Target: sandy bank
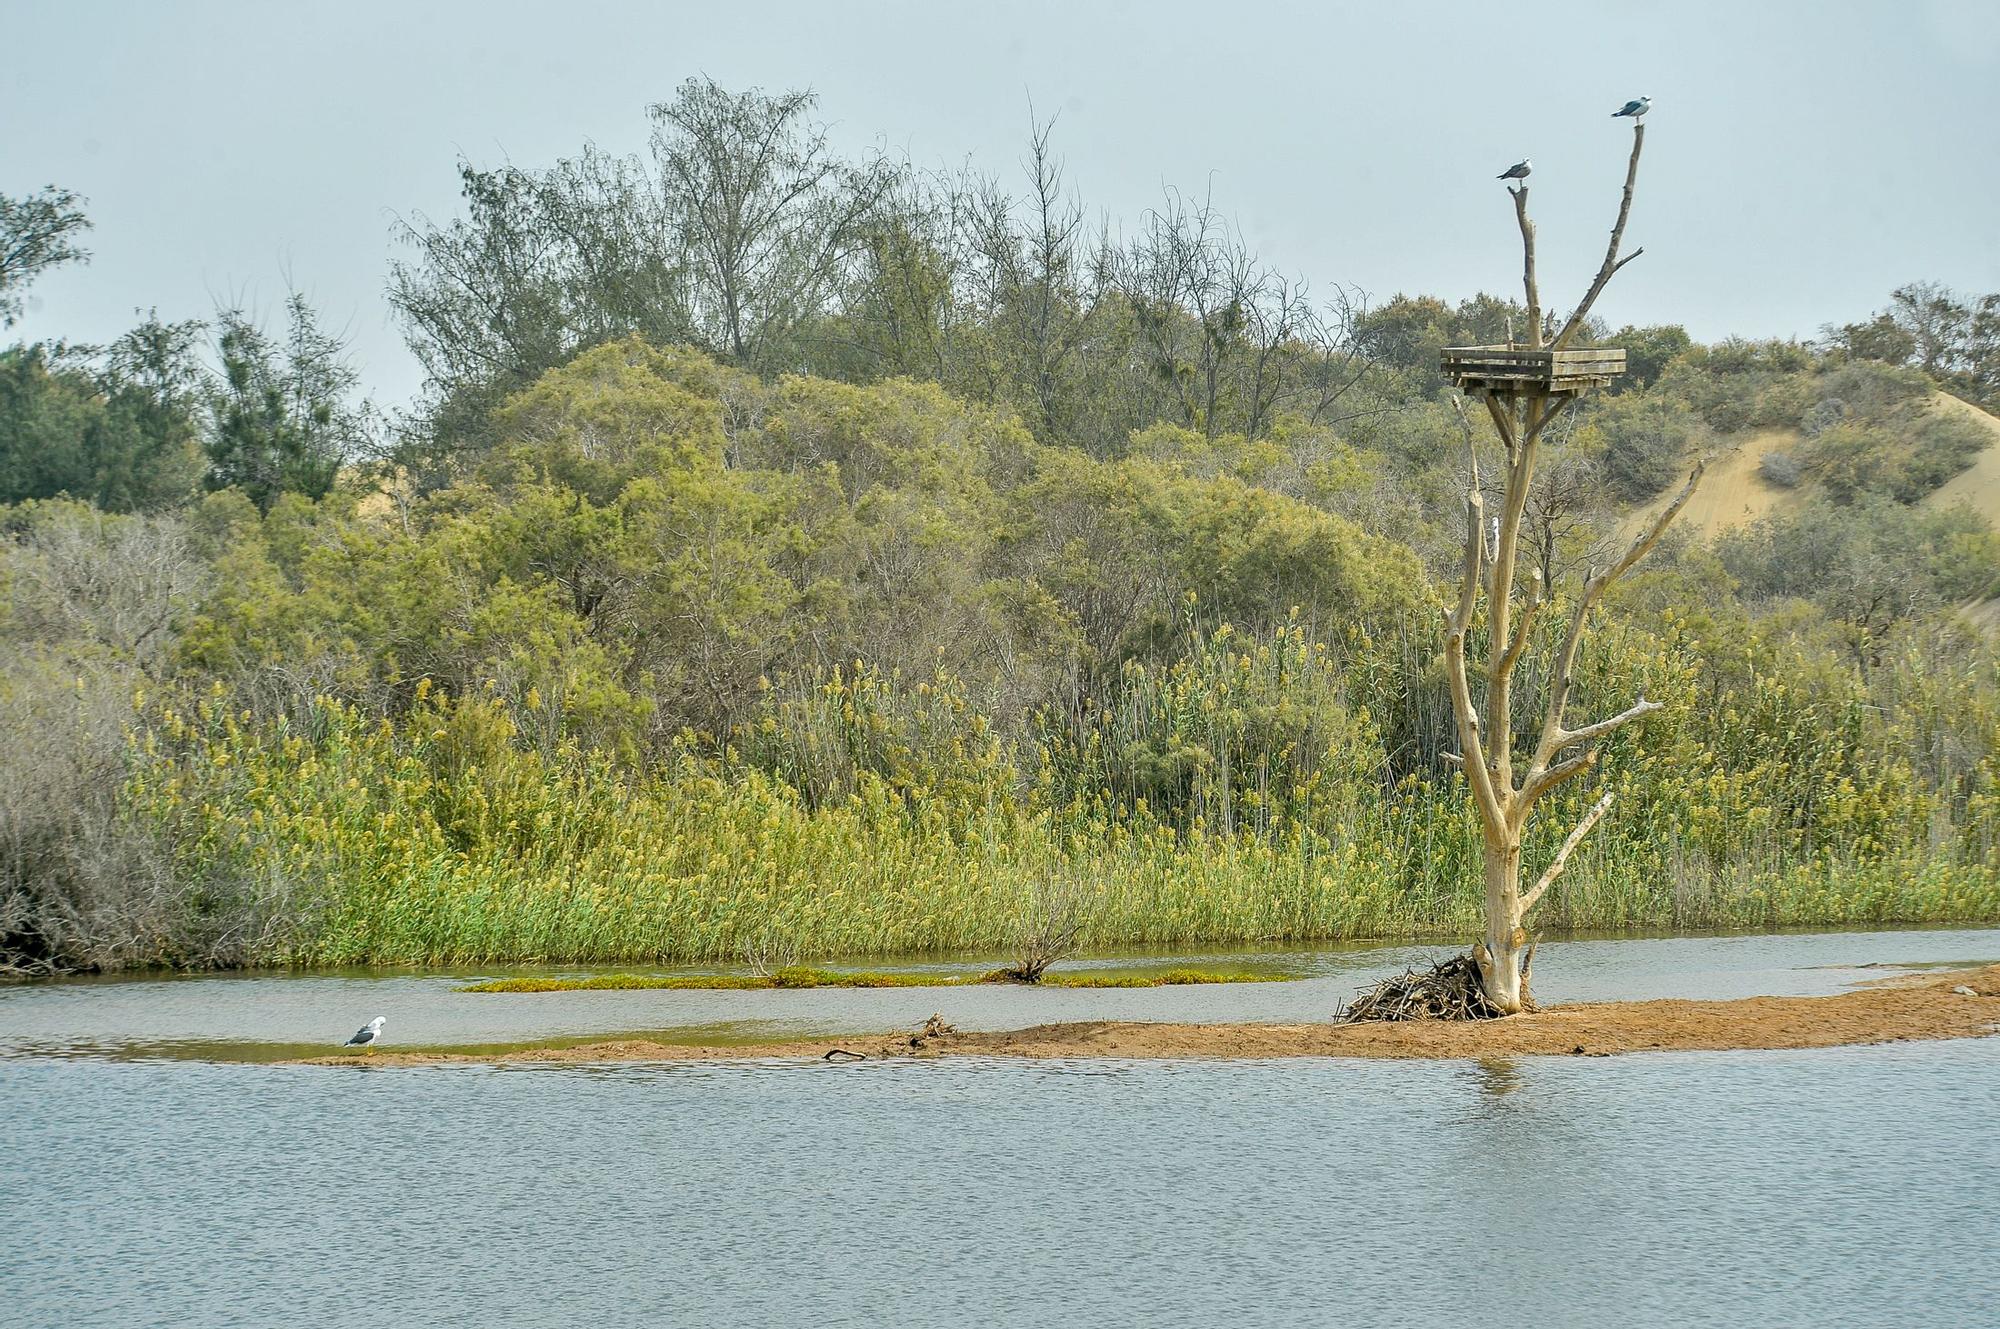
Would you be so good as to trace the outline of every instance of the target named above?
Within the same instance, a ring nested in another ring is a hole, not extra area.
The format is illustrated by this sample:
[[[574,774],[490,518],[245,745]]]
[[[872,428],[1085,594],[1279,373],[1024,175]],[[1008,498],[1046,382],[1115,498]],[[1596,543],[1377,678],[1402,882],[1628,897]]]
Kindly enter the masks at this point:
[[[1518,1055],[1605,1055],[1642,1051],[1785,1049],[1977,1037],[2000,1029],[2000,964],[1984,968],[1907,977],[1835,996],[1751,998],[1727,1001],[1660,1000],[1558,1006],[1501,1021],[1443,1024],[1174,1024],[1135,1022],[1087,1022],[1045,1025],[1005,1032],[904,1033],[746,1045],[681,1045],[634,1039],[486,1054],[387,1051],[317,1058],[302,1065],[385,1067],[465,1063],[583,1063],[781,1058],[822,1059],[841,1050],[874,1058],[918,1056],[1103,1057],[1141,1058],[1350,1056],[1384,1058],[1471,1058]]]

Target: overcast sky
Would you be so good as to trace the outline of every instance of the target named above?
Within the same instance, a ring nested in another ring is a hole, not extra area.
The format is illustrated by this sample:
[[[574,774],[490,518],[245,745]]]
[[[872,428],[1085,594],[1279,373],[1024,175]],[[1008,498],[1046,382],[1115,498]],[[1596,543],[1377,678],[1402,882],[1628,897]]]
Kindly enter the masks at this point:
[[[1600,254],[1629,140],[1609,112],[1633,94],[1656,99],[1630,242],[1646,247],[1598,307],[1613,322],[1683,322],[1696,336],[1801,335],[1879,308],[1891,287],[1919,278],[1986,293],[2000,287],[2000,2],[1947,0],[1606,4],[1258,4],[1153,0],[1127,4],[603,3],[100,3],[0,0],[0,194],[57,183],[89,198],[91,263],[43,278],[14,336],[106,341],[151,307],[167,318],[203,317],[222,299],[273,312],[291,280],[352,335],[354,356],[379,400],[404,402],[420,380],[383,297],[394,217],[456,215],[455,159],[540,166],[590,140],[621,153],[644,144],[645,108],[700,72],[732,88],[814,87],[837,141],[857,151],[882,143],[922,164],[971,163],[1015,181],[1030,109],[1059,114],[1057,142],[1087,205],[1129,221],[1174,185],[1212,193],[1270,260],[1321,285],[1351,283],[1375,295],[1516,290],[1515,233],[1497,171],[1531,154],[1545,290],[1553,303],[1572,302]]]

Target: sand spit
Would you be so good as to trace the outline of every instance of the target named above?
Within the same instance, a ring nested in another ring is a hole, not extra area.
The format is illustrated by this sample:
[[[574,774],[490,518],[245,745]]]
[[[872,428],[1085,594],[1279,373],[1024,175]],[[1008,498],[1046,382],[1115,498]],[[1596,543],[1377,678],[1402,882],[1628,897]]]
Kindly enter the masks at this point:
[[[1045,1025],[1005,1032],[960,1032],[934,1020],[921,1031],[759,1044],[693,1045],[627,1040],[491,1053],[384,1052],[323,1057],[296,1064],[382,1068],[420,1065],[772,1059],[838,1060],[949,1056],[1048,1058],[1274,1058],[1278,1057],[1471,1058],[1524,1055],[1611,1055],[1630,1052],[1790,1049],[1979,1037],[2000,1030],[2000,964],[1983,968],[1909,976],[1833,996],[1752,998],[1723,1001],[1665,1000],[1558,1005],[1505,1020],[1463,1023],[1335,1024],[1175,1024],[1140,1022],[1083,1022]]]

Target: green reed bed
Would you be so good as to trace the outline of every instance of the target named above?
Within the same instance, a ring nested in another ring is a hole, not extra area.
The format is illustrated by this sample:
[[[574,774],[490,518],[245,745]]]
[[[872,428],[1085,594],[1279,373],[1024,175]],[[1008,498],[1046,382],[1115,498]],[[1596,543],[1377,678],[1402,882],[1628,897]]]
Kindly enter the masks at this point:
[[[494,706],[439,706],[394,725],[324,702],[305,725],[259,724],[211,705],[150,713],[136,732],[121,802],[124,827],[163,846],[189,909],[252,920],[254,963],[302,965],[657,964],[741,963],[779,954],[798,964],[848,955],[1006,954],[1054,888],[1086,949],[1372,938],[1463,939],[1479,925],[1478,831],[1459,784],[1408,779],[1384,791],[1375,776],[1334,771],[1284,807],[1247,785],[1227,807],[1214,798],[1168,816],[1144,798],[1081,797],[1052,774],[911,785],[866,772],[810,797],[794,781],[736,759],[687,753],[641,773],[600,755],[525,747]],[[1547,929],[1683,929],[1919,923],[2000,918],[1995,772],[1985,763],[1949,790],[1915,777],[1902,757],[1870,763],[1799,721],[1801,756],[1759,737],[1777,721],[1724,714],[1678,727],[1671,711],[1649,723],[1650,766],[1615,772],[1618,806],[1579,853],[1541,913]],[[1544,860],[1596,789],[1579,789],[1533,828],[1526,856]]]

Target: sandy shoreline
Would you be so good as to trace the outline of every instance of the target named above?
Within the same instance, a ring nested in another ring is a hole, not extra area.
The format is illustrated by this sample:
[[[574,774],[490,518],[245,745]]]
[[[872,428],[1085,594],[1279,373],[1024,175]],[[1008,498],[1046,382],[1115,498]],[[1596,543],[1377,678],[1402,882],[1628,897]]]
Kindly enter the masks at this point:
[[[843,1052],[872,1059],[948,1056],[1171,1058],[1351,1057],[1441,1059],[1523,1055],[1610,1055],[1629,1052],[1788,1049],[1978,1037],[2000,1030],[2000,965],[1907,977],[1832,996],[1750,998],[1725,1001],[1660,1000],[1559,1005],[1506,1020],[1467,1023],[1333,1024],[1182,1024],[1096,1021],[1046,1025],[1001,1032],[896,1033],[751,1044],[699,1045],[616,1039],[569,1047],[474,1053],[387,1051],[313,1058],[301,1065],[391,1067],[420,1065],[828,1058]]]

